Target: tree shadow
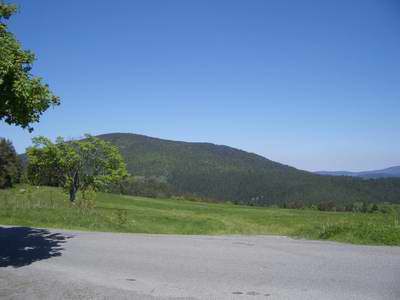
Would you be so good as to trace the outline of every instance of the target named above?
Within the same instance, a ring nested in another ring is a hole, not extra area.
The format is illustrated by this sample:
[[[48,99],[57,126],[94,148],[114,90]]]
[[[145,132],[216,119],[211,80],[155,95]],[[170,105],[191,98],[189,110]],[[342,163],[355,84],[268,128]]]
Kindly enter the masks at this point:
[[[45,229],[41,229],[26,227],[0,227],[0,268],[11,266],[16,268],[32,264],[34,262],[58,256],[61,256],[62,249],[62,245],[65,241],[73,236],[64,235],[60,233],[52,233]]]

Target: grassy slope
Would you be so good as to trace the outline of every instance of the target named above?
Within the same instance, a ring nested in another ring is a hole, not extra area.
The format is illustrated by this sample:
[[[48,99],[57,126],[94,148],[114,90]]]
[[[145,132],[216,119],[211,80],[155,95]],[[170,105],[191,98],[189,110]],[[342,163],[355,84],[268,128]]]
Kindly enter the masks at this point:
[[[146,233],[187,234],[268,234],[285,235],[315,239],[324,239],[363,244],[377,244],[400,245],[400,227],[398,223],[398,216],[385,214],[360,214],[325,212],[306,210],[289,210],[240,206],[229,204],[215,204],[169,199],[154,199],[106,194],[98,194],[96,198],[96,208],[88,209],[70,206],[65,195],[59,189],[46,187],[37,188],[20,186],[11,190],[0,190],[0,224],[91,230],[104,231]],[[24,187],[25,192],[19,192]]]

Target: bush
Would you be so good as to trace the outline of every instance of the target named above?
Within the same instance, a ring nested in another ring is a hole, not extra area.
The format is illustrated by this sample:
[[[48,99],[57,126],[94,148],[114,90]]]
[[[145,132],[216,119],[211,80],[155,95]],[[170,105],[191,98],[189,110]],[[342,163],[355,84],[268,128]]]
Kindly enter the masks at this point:
[[[305,205],[303,201],[299,200],[295,201],[288,202],[286,207],[290,209],[301,209],[305,208]]]
[[[332,201],[323,201],[325,202],[320,202],[318,205],[318,210],[323,211],[336,211],[336,204]]]

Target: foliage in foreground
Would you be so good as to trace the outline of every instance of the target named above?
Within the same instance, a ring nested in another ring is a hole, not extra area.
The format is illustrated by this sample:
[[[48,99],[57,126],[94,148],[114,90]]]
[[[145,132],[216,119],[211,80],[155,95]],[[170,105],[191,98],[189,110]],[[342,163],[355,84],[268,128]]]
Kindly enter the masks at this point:
[[[32,131],[31,123],[38,122],[42,113],[47,110],[50,106],[59,104],[59,98],[52,93],[47,85],[43,83],[41,78],[33,76],[30,72],[35,59],[35,55],[31,51],[23,50],[19,42],[12,33],[8,30],[6,22],[17,10],[16,5],[7,4],[0,0],[0,100],[0,120],[4,120],[7,124],[12,124],[26,128]]]
[[[84,200],[80,196],[74,205],[69,202],[67,197],[60,189],[48,187],[19,186],[12,189],[0,191],[0,224],[61,228],[104,231],[143,233],[186,234],[268,234],[329,240],[361,244],[392,245],[400,245],[399,207],[387,214],[379,213],[368,214],[270,208],[259,208],[242,206],[230,204],[216,204],[173,199],[154,199],[102,193],[98,193],[95,200]]]

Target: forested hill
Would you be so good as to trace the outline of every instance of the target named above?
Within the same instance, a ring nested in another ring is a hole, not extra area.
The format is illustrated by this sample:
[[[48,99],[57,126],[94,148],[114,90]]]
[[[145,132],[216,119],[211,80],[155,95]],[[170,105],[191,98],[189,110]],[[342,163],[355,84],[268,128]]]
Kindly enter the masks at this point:
[[[226,146],[203,143],[193,143],[164,140],[140,135],[124,133],[114,133],[97,136],[111,142],[119,147],[126,161],[130,174],[149,177],[154,176],[167,182],[176,193],[191,194],[218,200],[228,200],[241,203],[261,205],[276,204],[293,201],[301,201],[305,203],[319,203],[323,201],[332,201],[343,204],[358,201],[385,202],[400,203],[400,179],[365,180],[347,177],[321,176],[272,161],[261,156]]]

